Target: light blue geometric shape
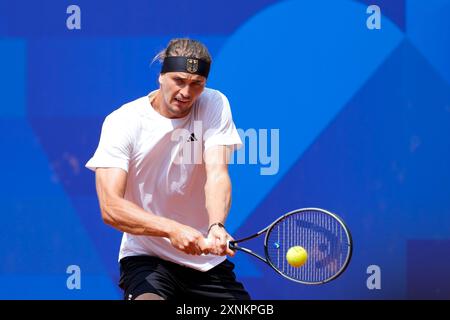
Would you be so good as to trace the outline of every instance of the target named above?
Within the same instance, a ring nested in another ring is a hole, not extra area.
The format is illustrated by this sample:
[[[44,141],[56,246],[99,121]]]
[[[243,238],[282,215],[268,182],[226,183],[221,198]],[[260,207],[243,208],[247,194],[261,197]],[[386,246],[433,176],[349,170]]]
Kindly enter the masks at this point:
[[[406,8],[407,36],[414,45],[428,60],[443,78],[450,84],[450,18],[450,0],[432,0],[428,1],[412,0],[408,0]]]
[[[227,223],[231,232],[235,231],[282,177],[365,82],[399,44],[403,37],[401,31],[384,16],[382,30],[369,30],[366,26],[366,6],[355,1],[289,1],[276,4],[257,14],[232,35],[224,45],[215,62],[215,71],[211,74],[210,85],[224,92],[229,98],[237,127],[244,129],[255,128],[279,129],[280,142],[279,173],[271,176],[260,176],[260,167],[253,165],[234,165],[230,170],[234,185],[232,213]]]
[[[4,150],[11,151],[0,158],[0,167],[5,168],[0,189],[2,207],[2,231],[0,235],[0,250],[2,254],[2,264],[0,264],[0,272],[4,278],[0,298],[10,298],[16,292],[15,298],[67,297],[65,284],[68,276],[65,271],[69,265],[78,265],[85,276],[94,275],[92,279],[86,282],[88,290],[80,291],[76,297],[108,297],[117,296],[117,285],[113,284],[99,258],[97,252],[61,184],[52,170],[53,164],[49,162],[26,119],[13,119],[0,119],[0,144]]]
[[[1,98],[0,107],[0,117],[23,117],[25,113],[26,85],[26,42],[22,39],[0,39],[0,94]]]
[[[2,286],[0,293],[0,298],[4,300],[38,300],[42,299],[61,300],[82,300],[89,299],[108,300],[106,299],[116,300],[122,298],[117,286],[113,285],[109,277],[105,275],[85,274],[81,268],[80,285],[80,289],[69,289],[67,286],[67,279],[71,274],[64,275],[65,270],[63,270],[62,275],[42,274],[31,275],[27,274],[13,275],[1,275],[0,279]]]

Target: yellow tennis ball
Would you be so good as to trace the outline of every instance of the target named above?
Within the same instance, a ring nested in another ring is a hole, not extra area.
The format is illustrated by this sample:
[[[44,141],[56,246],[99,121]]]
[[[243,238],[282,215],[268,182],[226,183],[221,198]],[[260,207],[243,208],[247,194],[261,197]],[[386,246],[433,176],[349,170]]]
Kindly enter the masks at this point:
[[[300,246],[294,246],[290,248],[289,249],[286,254],[286,258],[289,264],[294,267],[299,267],[303,265],[306,261],[308,257],[307,251],[302,247]]]

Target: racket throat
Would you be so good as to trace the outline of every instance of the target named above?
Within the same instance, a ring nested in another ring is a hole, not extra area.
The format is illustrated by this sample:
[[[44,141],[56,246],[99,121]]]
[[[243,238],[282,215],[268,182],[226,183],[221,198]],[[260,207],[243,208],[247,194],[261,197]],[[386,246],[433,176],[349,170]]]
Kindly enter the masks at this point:
[[[230,248],[233,250],[237,250],[242,251],[251,255],[257,258],[265,263],[269,263],[268,262],[267,260],[256,253],[249,249],[237,246],[238,245],[232,244],[230,242]]]

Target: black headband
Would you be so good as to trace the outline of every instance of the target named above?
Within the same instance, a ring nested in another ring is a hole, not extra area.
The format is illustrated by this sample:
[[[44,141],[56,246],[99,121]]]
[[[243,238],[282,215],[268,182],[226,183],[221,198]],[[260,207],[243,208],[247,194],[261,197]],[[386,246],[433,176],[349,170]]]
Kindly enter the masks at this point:
[[[207,79],[209,72],[210,68],[210,64],[204,60],[190,57],[174,56],[169,56],[164,59],[161,71],[161,73],[172,72],[184,72],[198,75],[203,76]]]

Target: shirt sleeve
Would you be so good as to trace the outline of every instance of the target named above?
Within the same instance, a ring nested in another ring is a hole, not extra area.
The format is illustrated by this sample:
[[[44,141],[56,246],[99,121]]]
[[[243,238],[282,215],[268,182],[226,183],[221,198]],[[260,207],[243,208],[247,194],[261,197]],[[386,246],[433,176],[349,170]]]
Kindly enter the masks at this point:
[[[232,146],[234,151],[242,146],[242,142],[237,130],[233,121],[229,102],[225,95],[217,91],[217,95],[212,99],[210,107],[208,106],[209,111],[206,117],[206,124],[205,132],[203,137],[204,141],[204,151],[213,146],[222,145]]]
[[[93,156],[86,164],[87,168],[95,171],[95,169],[100,167],[109,168],[120,168],[128,172],[130,161],[133,149],[133,136],[132,123],[130,120],[123,117],[118,112],[114,112],[106,117],[102,127],[99,144]]]

